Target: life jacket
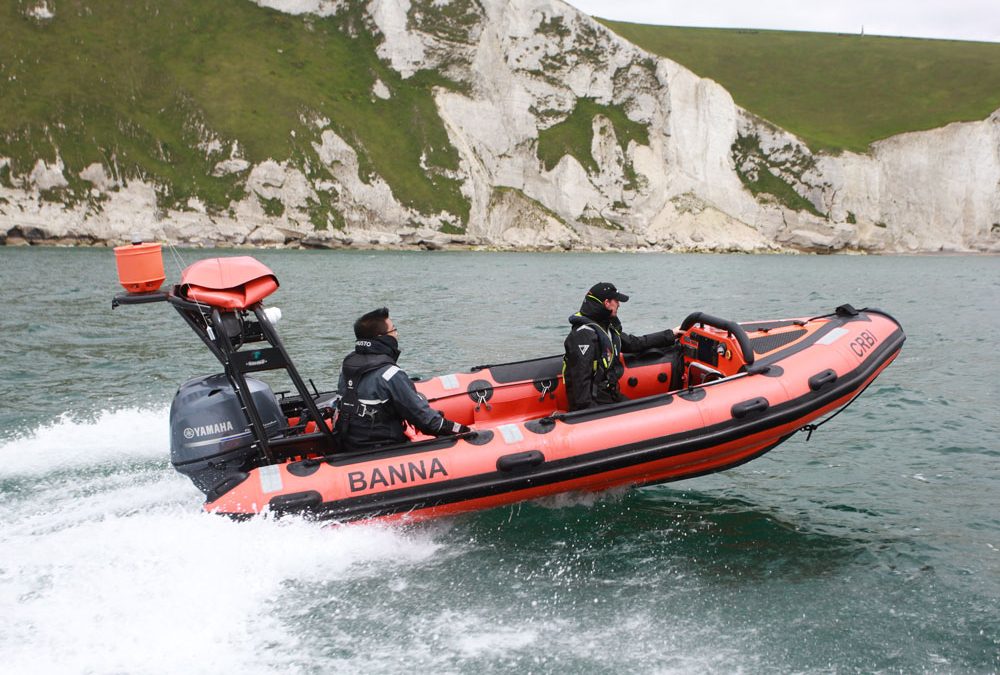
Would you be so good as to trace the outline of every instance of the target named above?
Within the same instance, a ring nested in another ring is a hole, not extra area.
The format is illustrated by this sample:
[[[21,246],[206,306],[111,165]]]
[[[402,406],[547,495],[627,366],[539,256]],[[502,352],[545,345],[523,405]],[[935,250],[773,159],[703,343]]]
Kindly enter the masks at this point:
[[[338,406],[339,410],[337,429],[343,442],[351,444],[352,436],[351,429],[352,425],[366,425],[369,432],[374,431],[376,427],[385,427],[383,433],[396,437],[395,427],[400,426],[400,434],[402,430],[389,400],[360,399],[359,387],[367,375],[388,366],[395,366],[395,359],[386,354],[354,352],[345,358],[342,369],[345,388],[343,392]]]
[[[620,323],[612,319],[609,323],[607,329],[593,319],[579,312],[569,317],[569,321],[575,330],[593,330],[599,341],[599,353],[593,360],[594,383],[596,387],[614,392],[618,392],[618,382],[624,373],[624,367],[621,361],[621,336]],[[565,355],[563,361],[563,373],[564,379],[567,365]]]

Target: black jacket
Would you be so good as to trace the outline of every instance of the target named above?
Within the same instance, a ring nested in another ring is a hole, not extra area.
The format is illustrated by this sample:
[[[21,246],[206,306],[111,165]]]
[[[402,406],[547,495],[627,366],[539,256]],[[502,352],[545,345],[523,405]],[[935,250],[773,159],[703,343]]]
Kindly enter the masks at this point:
[[[337,427],[342,449],[348,451],[371,449],[387,445],[406,442],[404,422],[408,422],[424,433],[437,436],[458,433],[461,426],[446,419],[441,413],[430,408],[426,400],[420,397],[409,377],[395,364],[399,355],[398,344],[394,337],[386,335],[367,340],[358,340],[354,352],[345,358],[338,386],[340,397]]]
[[[639,336],[623,333],[621,321],[612,315],[601,303],[588,297],[584,302],[579,312],[568,318],[572,328],[564,344],[565,349],[563,371],[570,411],[579,410],[598,405],[626,400],[619,390],[619,381],[624,371],[620,353],[638,353],[654,347],[670,347],[674,342],[674,334],[670,330]]]

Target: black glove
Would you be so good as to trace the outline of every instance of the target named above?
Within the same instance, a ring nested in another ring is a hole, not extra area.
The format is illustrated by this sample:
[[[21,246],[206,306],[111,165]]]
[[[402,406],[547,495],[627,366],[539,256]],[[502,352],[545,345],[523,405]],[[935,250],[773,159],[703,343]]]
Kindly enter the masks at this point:
[[[665,330],[665,331],[649,334],[645,337],[649,348],[669,348],[674,345],[677,338],[672,330]]]
[[[452,422],[448,420],[445,420],[441,432],[442,435],[455,435],[467,433],[473,430],[469,427],[456,422]]]

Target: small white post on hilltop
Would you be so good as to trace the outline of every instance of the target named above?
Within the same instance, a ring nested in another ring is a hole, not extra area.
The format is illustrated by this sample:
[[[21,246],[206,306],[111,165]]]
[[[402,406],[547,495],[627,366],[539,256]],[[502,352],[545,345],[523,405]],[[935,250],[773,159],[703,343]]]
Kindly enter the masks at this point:
[[[860,36],[861,35],[863,38],[864,34],[864,27],[862,23],[861,30]]]

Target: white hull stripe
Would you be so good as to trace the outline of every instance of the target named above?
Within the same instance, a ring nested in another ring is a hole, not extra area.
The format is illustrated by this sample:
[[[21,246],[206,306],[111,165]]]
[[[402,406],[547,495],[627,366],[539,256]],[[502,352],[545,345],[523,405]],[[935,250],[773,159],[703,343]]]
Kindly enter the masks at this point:
[[[457,376],[452,374],[452,375],[441,376],[440,378],[442,385],[445,390],[450,390],[459,388],[459,382]]]

